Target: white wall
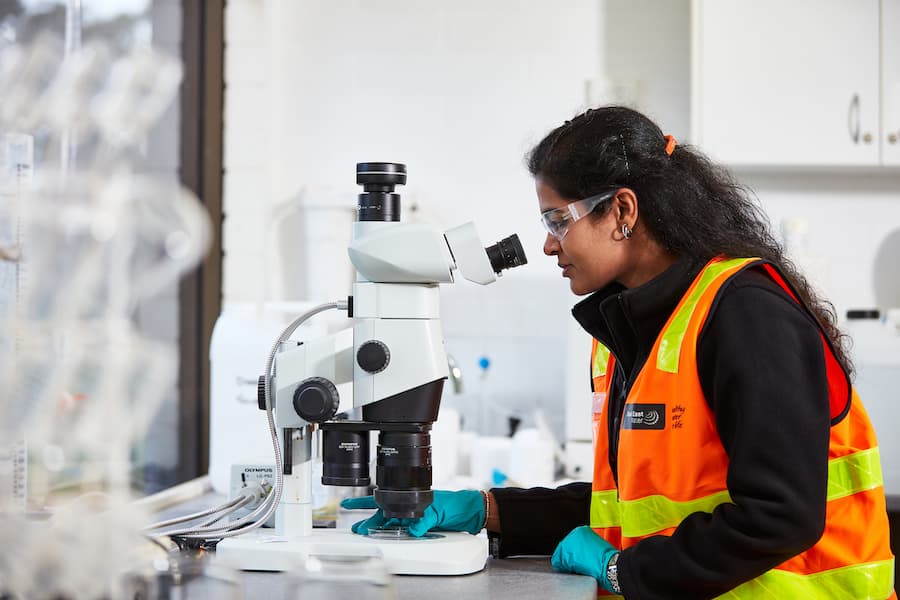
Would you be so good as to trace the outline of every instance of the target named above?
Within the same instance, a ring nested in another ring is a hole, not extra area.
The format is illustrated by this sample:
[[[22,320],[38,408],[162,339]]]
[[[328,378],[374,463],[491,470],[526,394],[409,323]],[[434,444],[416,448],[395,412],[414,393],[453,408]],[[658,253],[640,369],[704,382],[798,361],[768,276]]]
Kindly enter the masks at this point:
[[[361,1],[231,0],[226,6],[224,301],[254,301],[263,296],[293,299],[311,286],[296,283],[312,271],[306,260],[327,261],[335,271],[347,267],[346,254],[303,248],[303,215],[293,215],[275,229],[281,238],[272,241],[271,207],[282,202],[356,206],[355,163],[366,161],[397,161],[408,165],[408,186],[398,188],[404,204],[404,220],[423,220],[443,229],[473,220],[486,246],[512,233],[519,233],[530,262],[486,289],[464,281],[445,289],[443,301],[446,345],[462,367],[465,393],[447,401],[462,408],[470,429],[476,425],[488,394],[530,421],[532,408],[542,406],[560,436],[562,425],[562,358],[568,309],[574,300],[553,261],[541,254],[543,240],[533,182],[523,163],[524,153],[547,132],[586,107],[588,83],[599,71],[600,4],[594,0],[514,0],[435,2],[405,0]],[[481,377],[476,363],[485,354],[494,361],[489,377]],[[482,431],[502,432],[505,420],[497,415]],[[332,288],[338,294],[347,294],[343,274]],[[347,238],[349,227],[335,225],[335,239]],[[281,261],[266,269],[266,257]]]
[[[474,219],[486,244],[517,231],[534,263],[528,270],[550,274],[554,265],[537,260],[543,238],[531,179],[523,165],[523,154],[548,131],[585,107],[587,82],[598,72],[598,5],[594,0],[550,1],[500,0],[487,3],[471,0],[442,3],[407,0],[363,1],[234,0],[227,5],[224,278],[226,300],[254,300],[260,287],[267,212],[272,204],[294,197],[305,187],[308,200],[322,199],[352,206],[356,201],[355,162],[392,161],[407,163],[410,181],[400,191],[408,208],[417,202],[431,221],[444,228]]]
[[[877,172],[809,173],[738,173],[739,177],[755,191],[777,232],[783,219],[800,218],[808,223],[808,251],[818,259],[809,266],[808,274],[831,301],[842,318],[848,308],[900,306],[900,297],[896,294],[875,294],[886,277],[896,282],[900,277],[900,255],[895,247],[891,248],[893,269],[886,267],[883,246],[889,235],[900,233],[900,172],[886,170]],[[881,271],[875,271],[876,258],[880,258]]]

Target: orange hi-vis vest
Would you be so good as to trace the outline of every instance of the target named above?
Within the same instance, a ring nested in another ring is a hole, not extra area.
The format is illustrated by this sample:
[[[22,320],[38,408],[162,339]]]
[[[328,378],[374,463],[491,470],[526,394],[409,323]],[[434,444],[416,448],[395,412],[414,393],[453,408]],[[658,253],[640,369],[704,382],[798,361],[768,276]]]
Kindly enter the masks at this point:
[[[594,465],[590,525],[601,536],[621,550],[651,535],[671,535],[685,517],[699,511],[710,513],[720,504],[732,502],[726,483],[729,460],[718,435],[713,414],[702,391],[697,368],[697,340],[714,301],[725,282],[745,268],[760,267],[798,302],[796,295],[773,265],[753,258],[729,259],[712,259],[697,276],[662,329],[647,360],[630,389],[621,417],[624,427],[620,426],[618,449],[618,487],[610,470],[607,438],[608,402],[615,360],[608,349],[594,339],[592,356]],[[889,543],[889,533],[878,447],[872,425],[824,333],[820,330],[825,353],[832,421],[829,450],[825,533],[813,547],[725,594],[721,598],[897,599],[893,589],[894,560]]]

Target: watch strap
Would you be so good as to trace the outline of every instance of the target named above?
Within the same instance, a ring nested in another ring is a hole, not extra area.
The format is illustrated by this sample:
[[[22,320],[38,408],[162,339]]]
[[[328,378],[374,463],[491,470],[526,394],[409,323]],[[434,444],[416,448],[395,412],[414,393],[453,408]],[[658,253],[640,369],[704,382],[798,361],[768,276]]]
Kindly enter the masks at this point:
[[[607,565],[606,573],[608,582],[613,593],[618,594],[622,594],[618,576],[618,567],[617,563],[620,553],[616,552],[610,559]]]
[[[502,558],[501,553],[501,534],[488,530],[487,533],[489,544],[488,549],[489,555],[493,558]]]

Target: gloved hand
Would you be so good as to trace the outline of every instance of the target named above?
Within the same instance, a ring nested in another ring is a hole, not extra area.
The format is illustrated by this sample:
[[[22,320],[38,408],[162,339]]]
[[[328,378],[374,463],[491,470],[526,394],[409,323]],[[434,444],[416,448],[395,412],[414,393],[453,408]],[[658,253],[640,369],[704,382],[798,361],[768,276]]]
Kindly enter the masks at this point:
[[[608,592],[615,593],[607,577],[607,566],[611,559],[618,551],[604,539],[587,526],[581,526],[572,530],[559,544],[552,555],[551,564],[554,569],[561,572],[588,575],[595,578],[601,586]]]
[[[435,490],[432,504],[426,508],[423,516],[418,519],[404,519],[402,522],[396,519],[386,519],[376,504],[373,496],[346,499],[341,502],[341,507],[349,509],[378,509],[376,513],[368,519],[355,523],[350,529],[355,533],[367,535],[370,529],[397,524],[408,525],[410,534],[416,537],[423,537],[429,530],[444,531],[465,531],[476,535],[481,529],[486,515],[482,492],[473,490],[451,491]]]
[[[378,509],[373,515],[366,519],[354,523],[351,527],[351,531],[360,535],[368,535],[370,529],[377,529],[383,527],[388,527],[396,525],[405,524],[403,520],[393,518],[389,519],[384,516],[382,511],[375,502],[373,495],[359,497],[347,498],[341,501],[341,507],[348,509]]]

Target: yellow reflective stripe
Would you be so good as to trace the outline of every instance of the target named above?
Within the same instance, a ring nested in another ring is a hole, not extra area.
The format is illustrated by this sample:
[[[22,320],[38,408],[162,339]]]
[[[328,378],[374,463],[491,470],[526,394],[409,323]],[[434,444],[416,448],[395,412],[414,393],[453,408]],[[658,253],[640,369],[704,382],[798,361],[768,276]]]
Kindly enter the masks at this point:
[[[698,283],[673,318],[670,324],[663,333],[657,355],[656,369],[671,373],[677,373],[678,369],[681,346],[689,323],[699,301],[703,294],[716,278],[725,271],[755,259],[749,258],[737,258],[716,263],[705,268]]]
[[[649,496],[638,500],[620,502],[622,517],[622,535],[626,537],[638,537],[655,533],[671,527],[676,527],[688,516],[696,512],[704,512],[711,513],[716,506],[731,501],[730,495],[726,490],[696,500],[677,502],[660,495]]]
[[[880,455],[878,446],[861,451],[839,458],[829,460],[828,469],[828,477],[827,500],[833,500],[882,486],[883,478],[880,462]]]
[[[882,600],[888,598],[893,591],[894,567],[894,559],[848,566],[807,575],[774,569],[718,597],[724,599],[750,599],[757,600],[795,598],[812,599]]]
[[[621,527],[623,537],[638,537],[655,533],[671,527],[676,527],[688,516],[696,512],[712,512],[714,508],[720,504],[731,501],[729,493],[724,491],[690,501],[673,501],[661,495],[655,495],[635,500],[625,501],[617,501],[617,490],[593,491],[590,512],[590,526],[596,528]]]
[[[636,500],[618,502],[617,489],[592,492],[590,511],[590,526],[599,528],[621,527],[625,537],[637,537],[654,533],[672,527],[677,527],[684,518],[696,511],[712,512],[715,507],[722,503],[731,501],[728,491],[724,491],[691,501],[677,502],[659,494]],[[878,446],[842,457],[829,460],[827,498],[830,501],[882,486],[883,480]]]
[[[590,518],[589,523],[592,528],[601,528],[618,527],[621,523],[620,511],[618,505],[617,490],[592,491],[590,509]]]
[[[592,376],[593,378],[605,376],[610,353],[609,349],[599,342],[596,342],[596,350],[595,348],[592,364]],[[599,392],[603,390],[595,390]]]

